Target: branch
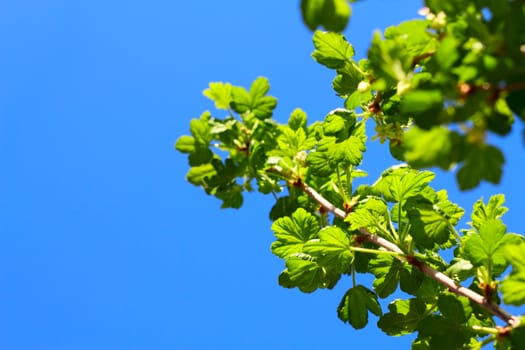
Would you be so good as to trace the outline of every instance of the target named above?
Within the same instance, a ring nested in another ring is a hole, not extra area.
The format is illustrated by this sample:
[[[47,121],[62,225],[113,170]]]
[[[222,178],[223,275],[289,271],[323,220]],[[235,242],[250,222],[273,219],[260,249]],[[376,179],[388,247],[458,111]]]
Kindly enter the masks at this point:
[[[434,269],[425,263],[420,261],[413,257],[403,256],[402,260],[416,267],[426,275],[435,280],[439,283],[448,288],[448,290],[458,295],[466,297],[511,326],[516,328],[520,321],[516,316],[511,315],[496,304],[491,302],[481,295],[470,289],[460,286],[448,276]],[[301,180],[294,183],[325,209],[329,211],[339,218],[344,220],[347,214],[342,210],[338,208]],[[358,233],[367,241],[373,243],[389,251],[398,253],[405,254],[397,245],[379,236],[371,234],[366,228],[360,228]]]

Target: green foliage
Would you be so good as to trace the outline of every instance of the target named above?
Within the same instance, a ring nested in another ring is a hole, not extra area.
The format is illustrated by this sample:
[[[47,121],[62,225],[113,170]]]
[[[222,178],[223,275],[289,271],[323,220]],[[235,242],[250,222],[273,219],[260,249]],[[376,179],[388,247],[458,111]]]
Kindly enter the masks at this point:
[[[376,296],[372,291],[361,285],[357,285],[347,291],[337,309],[338,317],[344,322],[349,323],[356,329],[364,328],[368,322],[368,313],[371,312],[377,316],[381,316],[382,312]]]
[[[521,305],[525,304],[525,243],[521,242],[520,244],[514,245],[510,245],[506,248],[505,255],[512,265],[513,269],[509,276],[504,279],[502,283],[501,289],[503,296],[503,300],[506,304],[517,305]]]
[[[516,117],[525,120],[525,33],[521,27],[525,20],[525,5],[519,1],[426,1],[424,18],[404,22],[374,35],[366,59],[355,62],[353,47],[341,33],[351,15],[348,0],[303,0],[301,6],[304,21],[311,31],[323,26],[328,32],[314,31],[312,59],[337,73],[331,86],[343,100],[344,108],[333,109],[323,119],[309,124],[305,111],[296,108],[283,125],[272,118],[278,100],[268,94],[270,87],[267,79],[259,76],[248,90],[228,83],[212,82],[203,94],[215,103],[217,113],[206,112],[190,122],[190,135],[182,135],[174,145],[177,150],[188,155],[189,169],[186,179],[222,201],[221,207],[240,208],[243,203],[243,193],[255,191],[275,196],[275,204],[269,212],[275,239],[271,251],[284,261],[285,268],[279,276],[279,285],[310,293],[320,288],[331,289],[345,276],[351,275],[352,286],[344,295],[337,309],[338,318],[357,329],[366,327],[370,312],[379,318],[378,327],[390,336],[417,333],[412,349],[477,349],[492,342],[497,349],[520,349],[525,347],[525,328],[519,318],[507,314],[500,304],[525,305],[525,241],[521,235],[508,232],[501,218],[506,211],[503,195],[494,195],[485,204],[481,199],[474,204],[467,228],[458,229],[465,210],[449,200],[447,190],[436,190],[430,185],[436,174],[423,168],[436,166],[446,170],[457,168],[456,177],[460,189],[471,189],[484,181],[499,183],[503,171],[504,157],[500,150],[487,142],[489,134],[506,135],[511,131]],[[376,181],[355,188],[354,179],[367,175],[360,167],[366,154],[367,120],[374,124],[374,139],[387,142],[394,158],[405,163],[387,167]],[[371,289],[357,283],[360,273],[371,273],[374,277]],[[399,295],[400,290],[411,298],[391,300],[384,314],[379,300]],[[496,327],[495,317],[500,318],[508,326]],[[444,250],[453,255],[448,262],[442,256]],[[471,283],[470,288],[458,287],[464,281]]]
[[[378,327],[389,335],[396,336],[408,334],[412,333],[417,330],[419,323],[426,317],[430,307],[420,299],[412,298],[413,299],[404,300],[398,299],[391,302],[388,306],[389,312],[383,315],[378,322]]]
[[[337,32],[343,31],[348,23],[351,13],[351,9],[347,0],[301,0],[301,9],[304,23],[308,26],[309,29],[314,30],[321,25],[327,30]]]
[[[291,217],[284,217],[277,220],[272,224],[272,229],[277,239],[272,245],[271,249],[274,254],[282,258],[285,258],[293,254],[302,252],[304,244],[310,240],[317,237],[319,230],[319,225],[318,220],[304,209],[300,208],[293,213]]]

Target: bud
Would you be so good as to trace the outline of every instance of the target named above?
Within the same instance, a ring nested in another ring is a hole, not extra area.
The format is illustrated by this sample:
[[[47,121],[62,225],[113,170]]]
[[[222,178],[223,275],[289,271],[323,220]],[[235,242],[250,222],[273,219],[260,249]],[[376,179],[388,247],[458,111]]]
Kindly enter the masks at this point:
[[[441,11],[436,15],[435,15],[431,13],[425,17],[427,20],[431,21],[430,27],[436,30],[440,30],[444,28],[445,27],[447,23],[446,14],[442,11]]]
[[[398,82],[397,87],[397,94],[400,96],[404,95],[410,88],[410,81],[409,81],[405,79]]]
[[[370,87],[370,83],[366,81],[362,81],[358,83],[357,89],[360,93],[364,93],[368,91],[369,91]]]
[[[299,151],[295,156],[295,160],[296,160],[304,164],[306,161],[307,156],[307,152],[303,150],[304,151]]]

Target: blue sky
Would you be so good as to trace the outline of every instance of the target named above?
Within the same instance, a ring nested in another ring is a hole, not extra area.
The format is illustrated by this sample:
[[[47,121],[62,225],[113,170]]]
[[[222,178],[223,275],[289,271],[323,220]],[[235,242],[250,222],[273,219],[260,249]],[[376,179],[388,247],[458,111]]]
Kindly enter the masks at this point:
[[[409,338],[389,338],[376,329],[374,317],[366,330],[356,331],[336,319],[336,306],[351,282],[343,279],[334,290],[305,294],[277,286],[277,277],[284,264],[269,252],[272,236],[268,214],[272,200],[258,195],[248,195],[241,210],[219,210],[220,203],[184,181],[186,158],[172,149],[176,139],[188,131],[189,120],[214,105],[201,94],[209,81],[229,81],[237,85],[247,85],[260,74],[269,78],[272,87],[271,94],[280,99],[275,118],[283,122],[295,107],[302,107],[312,120],[323,118],[326,112],[342,105],[329,86],[333,73],[311,60],[311,35],[299,20],[298,1],[121,1],[17,0],[0,4],[0,158],[3,165],[0,177],[0,349],[289,349],[408,348]],[[519,129],[508,139],[494,141],[506,152],[507,164],[501,186],[486,185],[465,194],[457,191],[452,174],[439,174],[434,186],[450,188],[450,197],[468,209],[478,197],[505,192],[510,210],[505,219],[510,231],[520,232],[523,190],[519,174],[524,151]],[[355,5],[352,23],[345,34],[363,57],[373,30],[416,16],[420,2],[368,0]],[[373,142],[363,168],[371,174],[370,182],[392,162],[385,149]],[[359,277],[364,284],[370,279]]]

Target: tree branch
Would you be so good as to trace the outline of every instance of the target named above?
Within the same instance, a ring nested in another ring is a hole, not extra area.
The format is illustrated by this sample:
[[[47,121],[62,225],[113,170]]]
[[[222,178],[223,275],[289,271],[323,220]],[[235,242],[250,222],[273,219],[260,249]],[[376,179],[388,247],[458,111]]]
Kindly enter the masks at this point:
[[[457,283],[448,276],[434,269],[425,263],[413,257],[408,257],[403,255],[398,257],[402,260],[416,267],[422,272],[439,283],[448,288],[448,290],[458,295],[466,297],[511,326],[516,327],[520,322],[516,316],[511,315],[496,304],[488,300],[483,296],[468,288],[463,287]],[[294,183],[326,210],[332,213],[337,217],[344,220],[347,215],[344,211],[338,208],[317,192],[301,180]],[[360,228],[358,233],[367,241],[373,243],[389,251],[398,253],[405,254],[397,245],[379,236],[371,234],[366,228]]]

